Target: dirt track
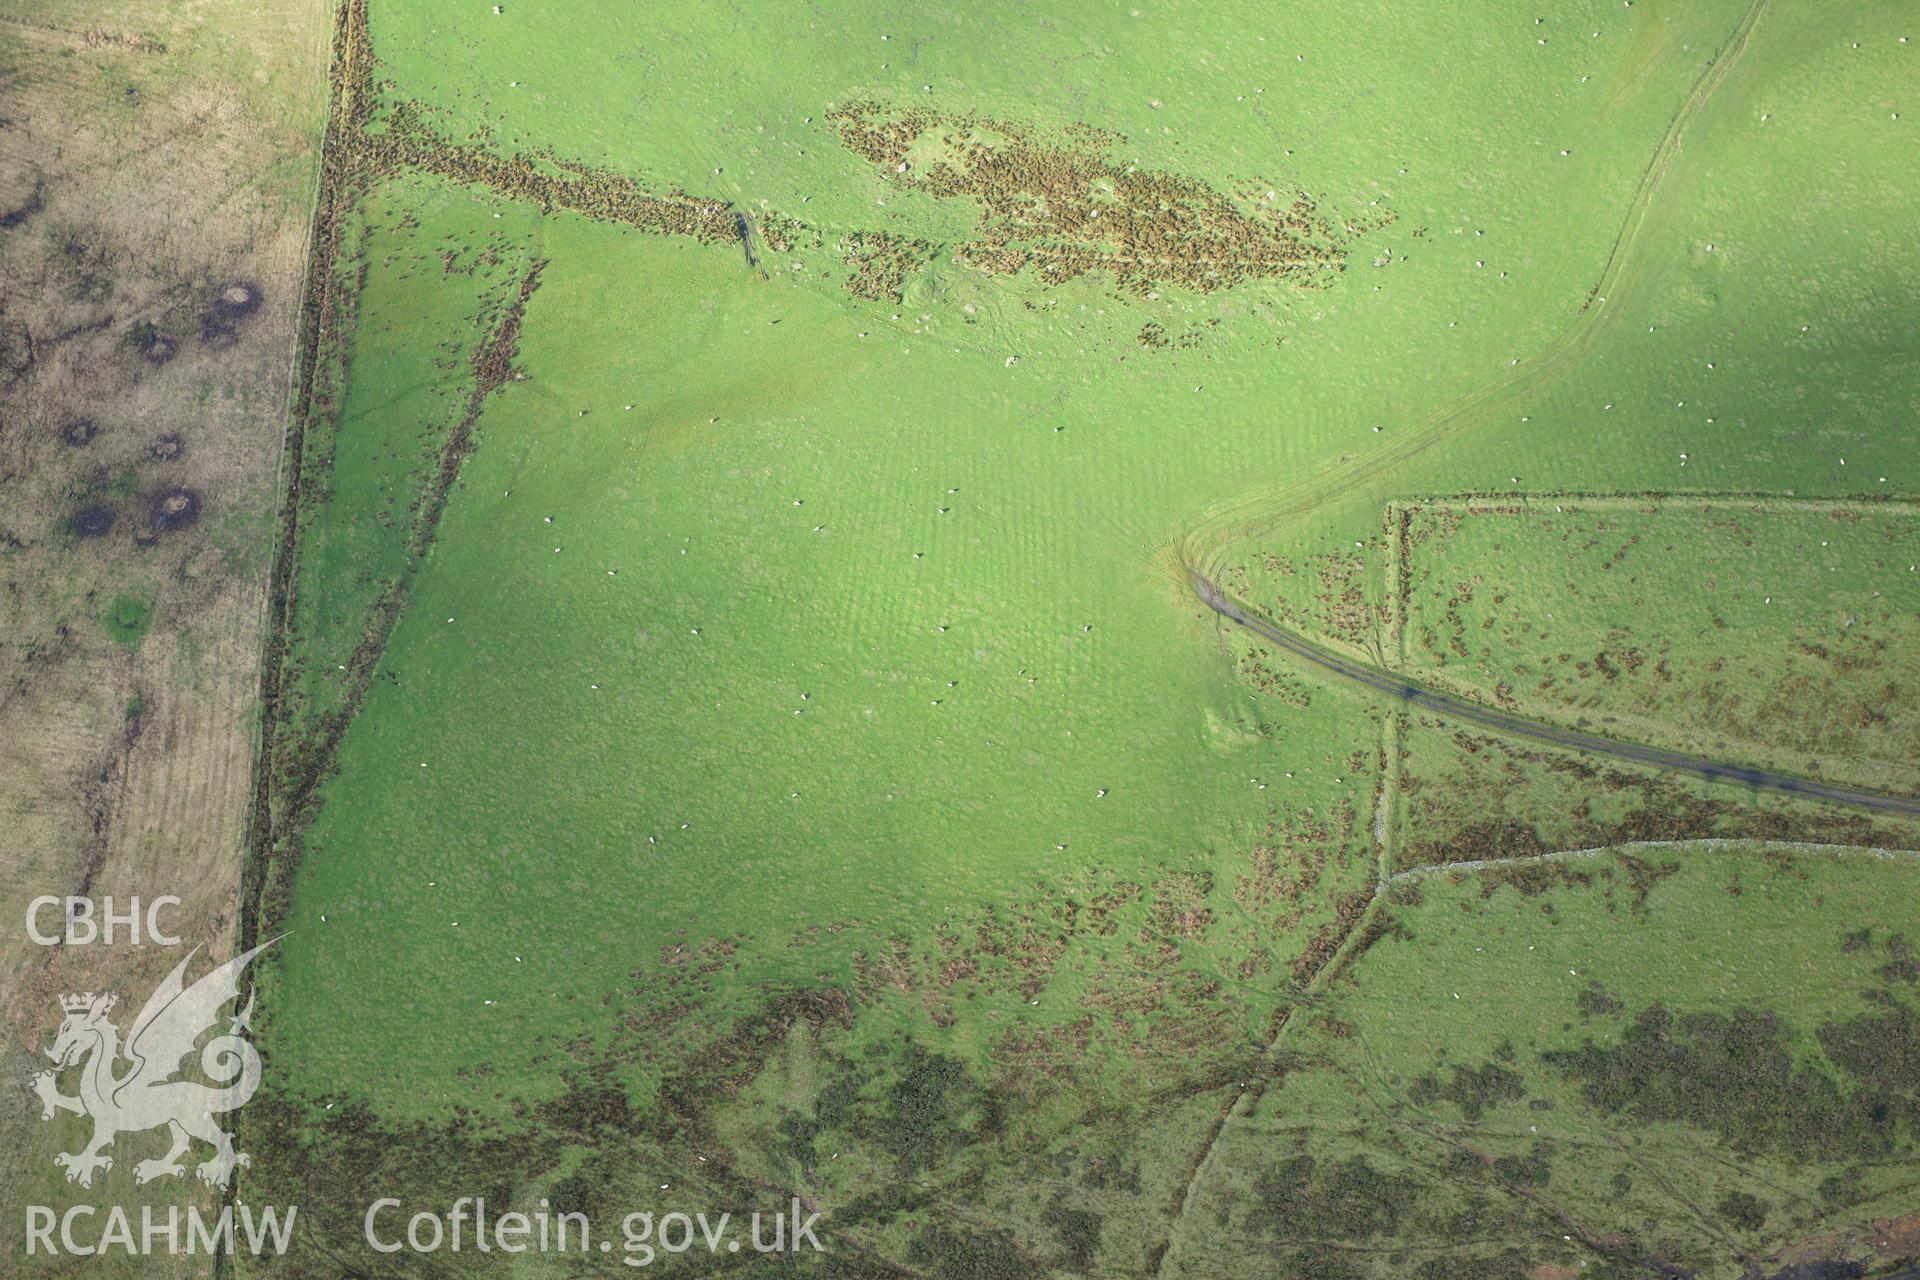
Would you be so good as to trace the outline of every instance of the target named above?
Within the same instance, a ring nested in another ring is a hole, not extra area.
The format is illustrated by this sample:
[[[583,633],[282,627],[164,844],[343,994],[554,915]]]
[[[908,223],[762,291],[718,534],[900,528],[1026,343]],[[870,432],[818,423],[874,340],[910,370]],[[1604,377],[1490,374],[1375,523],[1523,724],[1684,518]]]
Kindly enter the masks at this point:
[[[1488,418],[1495,410],[1555,384],[1589,357],[1618,312],[1617,299],[1635,286],[1643,255],[1635,253],[1655,197],[1679,154],[1689,125],[1738,64],[1753,29],[1770,6],[1772,0],[1754,0],[1728,39],[1707,63],[1687,97],[1676,110],[1639,181],[1588,298],[1561,333],[1548,344],[1463,395],[1410,422],[1396,426],[1389,442],[1345,464],[1316,472],[1299,481],[1238,495],[1206,512],[1182,540],[1184,560],[1217,573],[1225,567],[1224,554],[1233,543],[1263,535],[1396,468]]]

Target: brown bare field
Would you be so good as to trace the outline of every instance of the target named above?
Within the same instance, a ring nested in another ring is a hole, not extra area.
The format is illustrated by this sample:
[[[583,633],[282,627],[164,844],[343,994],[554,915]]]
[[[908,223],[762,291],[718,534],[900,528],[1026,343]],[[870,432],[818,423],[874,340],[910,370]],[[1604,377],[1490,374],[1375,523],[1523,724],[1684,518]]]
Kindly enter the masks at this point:
[[[257,729],[259,665],[282,440],[325,103],[328,7],[310,2],[259,9],[212,0],[185,4],[50,4],[0,14],[0,743],[0,827],[7,835],[0,867],[0,974],[6,985],[0,1066],[17,1077],[68,990],[109,989],[135,1001],[184,954],[168,947],[38,947],[23,928],[28,902],[41,895],[181,896],[171,921],[185,941],[224,955],[233,934]],[[36,1108],[0,1111],[0,1143],[28,1154],[0,1176],[0,1201],[54,1177]],[[131,1183],[131,1171],[115,1169],[108,1190]],[[108,626],[123,606],[134,626]]]

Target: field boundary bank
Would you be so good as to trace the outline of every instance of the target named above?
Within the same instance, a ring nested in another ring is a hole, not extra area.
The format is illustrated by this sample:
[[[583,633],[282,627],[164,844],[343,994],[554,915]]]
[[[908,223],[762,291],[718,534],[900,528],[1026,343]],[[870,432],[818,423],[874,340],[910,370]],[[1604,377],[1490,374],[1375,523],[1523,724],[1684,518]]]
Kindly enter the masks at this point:
[[[238,950],[251,949],[260,939],[268,884],[285,873],[275,866],[274,774],[284,668],[293,615],[299,524],[299,484],[305,462],[307,430],[314,416],[315,389],[337,328],[327,322],[338,301],[336,268],[342,209],[350,187],[357,184],[351,135],[357,129],[354,84],[365,76],[364,0],[342,0],[335,11],[328,76],[328,100],[307,265],[298,313],[292,399],[282,452],[280,511],[267,593],[268,630],[260,677],[260,711],[252,804],[237,920]]]
[[[254,948],[262,937],[262,902],[274,869],[275,826],[272,809],[275,742],[279,727],[280,692],[292,604],[298,528],[298,494],[315,387],[328,330],[326,315],[335,302],[333,285],[341,203],[350,174],[341,154],[345,133],[340,115],[353,62],[348,13],[357,0],[341,0],[329,29],[325,103],[312,210],[305,243],[306,259],[294,316],[294,349],[290,360],[284,424],[275,480],[279,506],[262,605],[263,631],[251,796],[245,822],[235,919],[235,954]],[[235,1267],[229,1249],[215,1250],[210,1269],[213,1280],[229,1280]],[[231,1180],[219,1200],[229,1210],[240,1201],[241,1179]]]
[[[1701,510],[1736,507],[1747,510],[1798,512],[1828,515],[1845,510],[1866,511],[1893,508],[1910,517],[1920,518],[1920,502],[1903,494],[1806,497],[1762,491],[1710,491],[1678,490],[1602,492],[1570,491],[1528,491],[1521,493],[1467,493],[1391,499],[1384,504],[1389,511],[1461,508],[1472,508],[1487,514],[1517,514],[1522,508],[1530,512],[1546,504],[1563,504],[1585,510],[1623,510],[1652,515],[1667,507],[1688,507]]]
[[[1698,851],[1702,852],[1781,851],[1790,855],[1827,857],[1837,860],[1868,860],[1920,866],[1920,849],[1892,848],[1725,837],[1664,841],[1638,841],[1493,859],[1474,859],[1426,864],[1393,873],[1381,881],[1381,888],[1420,882],[1451,874],[1543,863],[1583,861],[1618,853]]]

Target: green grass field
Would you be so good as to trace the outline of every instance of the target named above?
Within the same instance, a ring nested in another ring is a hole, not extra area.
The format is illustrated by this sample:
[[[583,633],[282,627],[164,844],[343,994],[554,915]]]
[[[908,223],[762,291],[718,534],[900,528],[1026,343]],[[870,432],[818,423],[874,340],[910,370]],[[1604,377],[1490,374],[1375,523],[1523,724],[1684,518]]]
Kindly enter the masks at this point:
[[[1375,888],[1396,867],[1489,856],[1471,770],[1495,757],[1227,630],[1187,586],[1196,563],[1276,615],[1365,652],[1390,640],[1388,503],[1459,492],[1629,494],[1678,487],[1824,498],[1912,493],[1914,230],[1895,85],[1911,72],[1898,5],[1848,5],[1844,21],[1759,2],[1467,6],[1439,21],[1397,5],[1015,8],[639,9],[347,4],[331,176],[339,195],[299,480],[293,589],[272,737],[276,834],[265,927],[284,936],[261,1004],[274,1096],[248,1114],[266,1192],[305,1190],[322,1247],[279,1264],[290,1275],[358,1259],[355,1188],[660,1209],[807,1195],[830,1213],[833,1275],[1180,1275],[1495,1274],[1474,1265],[1615,1267],[1660,1197],[1615,1198],[1609,1161],[1560,1177],[1584,1236],[1507,1181],[1441,1178],[1454,1147],[1382,1119],[1376,1073],[1437,1098],[1432,1046],[1476,1064],[1506,1040],[1579,1139],[1604,1147],[1636,1113],[1592,1109],[1538,1055],[1576,1049],[1573,985],[1524,992],[1536,933],[1622,1003],[1618,1029],[1656,1002],[1701,1016],[1741,1007],[1719,966],[1768,946],[1750,1002],[1810,1061],[1824,1019],[1865,1012],[1839,933],[1854,903],[1894,930],[1905,862],[1793,854],[1803,881],[1753,851],[1701,851],[1645,895],[1614,857],[1607,887],[1553,885],[1554,916],[1430,879]],[[1620,628],[1696,662],[1713,645],[1693,574],[1667,572],[1627,599],[1587,563],[1558,573],[1544,519],[1509,537],[1485,520],[1422,565],[1406,634],[1417,636],[1456,562],[1515,578],[1485,617],[1545,607],[1567,573],[1593,583],[1564,625],[1589,650]],[[1769,1217],[1750,1231],[1680,1215],[1644,1249],[1729,1277],[1768,1248],[1893,1207],[1915,1122],[1902,1110],[1856,1187],[1819,1198],[1860,1151],[1768,1152]],[[1724,788],[1644,779],[1569,820],[1550,763],[1527,760],[1503,781],[1538,854],[1689,804],[1703,834],[1753,834]],[[1905,713],[1769,748],[1832,751],[1836,776],[1913,777]],[[1760,534],[1796,618],[1882,584],[1809,578],[1806,517]],[[1255,1201],[1289,1224],[1332,1194],[1368,1256],[1279,1249]],[[1555,687],[1526,705],[1750,742],[1754,722],[1698,724],[1628,699],[1570,706]],[[1273,1171],[1276,1136],[1368,1169],[1353,1196]],[[1484,936],[1505,959],[1460,1026],[1432,998]],[[1471,631],[1470,670],[1495,683],[1561,634]],[[1816,808],[1765,830],[1907,845],[1907,831]],[[1741,677],[1756,683],[1812,632],[1752,623]],[[1914,622],[1905,572],[1870,624],[1897,651]],[[1836,563],[1856,564],[1885,519],[1835,526]],[[1677,916],[1713,937],[1712,961],[1648,922]],[[567,1275],[563,1261],[490,1259],[487,1273]]]

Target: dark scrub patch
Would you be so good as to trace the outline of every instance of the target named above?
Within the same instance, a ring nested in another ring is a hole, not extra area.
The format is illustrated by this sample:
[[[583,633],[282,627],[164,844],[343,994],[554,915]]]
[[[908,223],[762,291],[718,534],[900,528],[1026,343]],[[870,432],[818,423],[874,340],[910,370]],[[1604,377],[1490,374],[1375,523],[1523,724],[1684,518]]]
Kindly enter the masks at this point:
[[[1585,1103],[1604,1116],[1624,1115],[1638,1121],[1680,1123],[1717,1135],[1736,1152],[1833,1161],[1882,1158],[1902,1144],[1920,1119],[1920,1038],[1911,1008],[1893,1001],[1891,1011],[1821,1024],[1816,1035],[1824,1054],[1843,1076],[1801,1062],[1794,1032],[1774,1013],[1742,1007],[1726,1012],[1675,1012],[1657,1003],[1642,1010],[1624,1030],[1600,1043],[1588,1038],[1580,1048],[1542,1053],[1541,1060],[1581,1086]]]
[[[111,530],[114,522],[114,513],[108,506],[88,506],[70,517],[68,527],[75,536],[83,538],[95,538],[103,536]]]
[[[238,336],[233,326],[214,315],[209,315],[202,318],[199,334],[199,342],[210,350],[226,350],[237,344]]]
[[[27,200],[20,204],[0,213],[0,230],[12,230],[21,226],[44,209],[44,185],[37,182],[33,192]]]

